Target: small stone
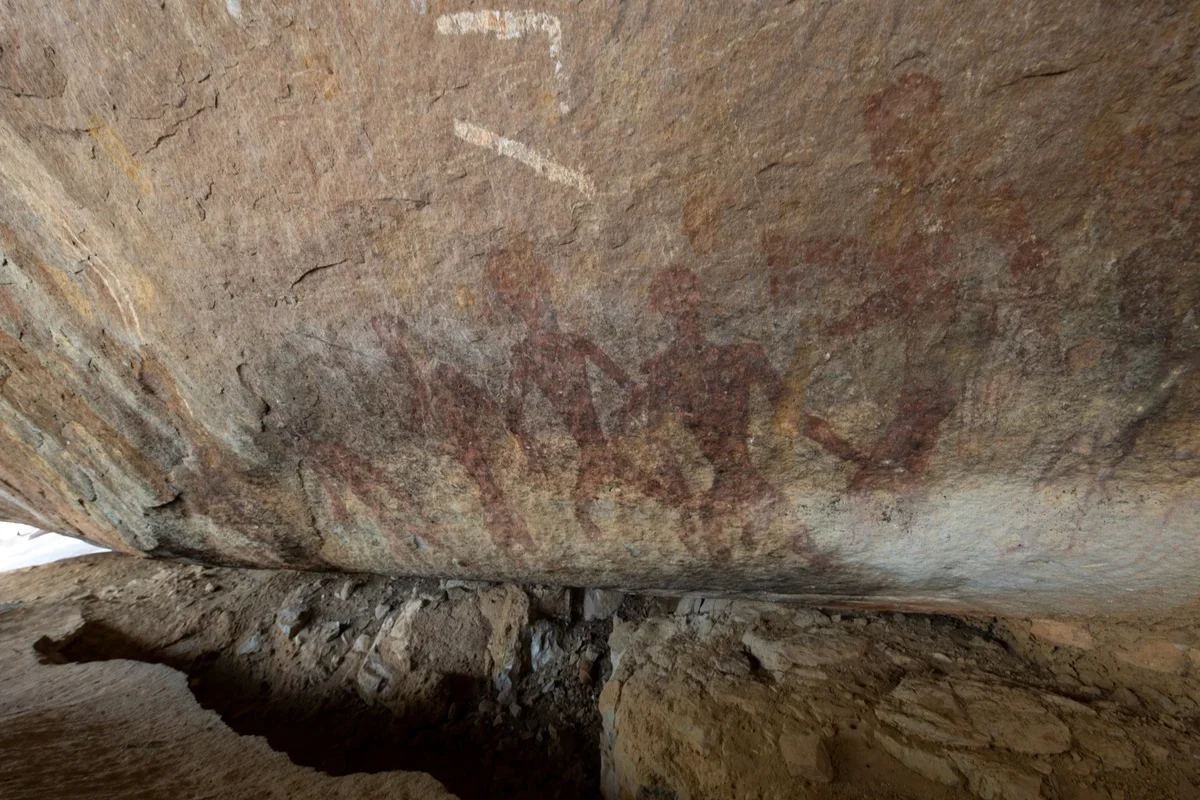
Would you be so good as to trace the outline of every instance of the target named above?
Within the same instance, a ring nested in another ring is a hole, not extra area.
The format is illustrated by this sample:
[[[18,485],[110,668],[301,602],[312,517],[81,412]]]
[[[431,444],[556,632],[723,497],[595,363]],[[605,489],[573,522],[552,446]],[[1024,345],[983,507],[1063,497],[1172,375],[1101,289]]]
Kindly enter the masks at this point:
[[[821,736],[817,734],[807,734],[791,731],[780,735],[778,745],[785,764],[792,777],[815,783],[831,783],[834,777],[833,767]]]
[[[678,603],[674,612],[676,616],[688,616],[698,614],[703,606],[704,598],[698,595],[688,595],[681,598]]]
[[[213,582],[207,582],[204,587],[204,593],[211,593],[216,592],[217,588]]]
[[[371,654],[364,661],[357,673],[356,678],[359,694],[369,699],[379,693],[388,682],[393,678],[390,671],[375,654]]]
[[[1166,763],[1171,757],[1171,753],[1168,749],[1154,743],[1143,741],[1140,744],[1143,751],[1148,758],[1159,763]]]
[[[724,598],[705,598],[701,604],[700,613],[707,616],[716,616],[726,613],[732,606],[732,601]]]
[[[352,580],[345,580],[339,588],[336,595],[340,601],[347,601],[351,596],[357,587],[357,583]]]
[[[615,614],[624,598],[624,594],[620,591],[601,589],[589,589],[585,591],[583,607],[585,621],[595,621],[609,619]]]
[[[1024,690],[969,681],[954,681],[953,690],[963,704],[976,730],[988,736],[992,745],[1029,755],[1051,755],[1067,751],[1071,744],[1071,731],[1061,720],[1041,703],[1036,695]]]
[[[905,654],[883,645],[879,648],[887,659],[893,664],[906,670],[912,670],[921,663]]]
[[[962,780],[947,758],[913,747],[905,745],[880,731],[876,731],[876,738],[890,755],[909,769],[930,780],[952,787],[962,786]]]
[[[1187,654],[1188,647],[1160,639],[1140,640],[1127,648],[1119,648],[1113,651],[1114,658],[1135,667],[1162,673],[1182,675],[1186,672],[1190,661]]]
[[[1016,689],[971,681],[933,681],[921,678],[905,678],[886,698],[876,712],[879,718],[907,734],[932,742],[963,747],[997,746],[1028,755],[1051,755],[1067,751],[1071,743],[1071,731],[1031,693]]]
[[[333,620],[335,621],[329,621],[321,625],[320,630],[320,635],[323,641],[330,642],[337,638],[341,633],[344,627],[344,622]]]
[[[1134,693],[1124,686],[1119,686],[1108,695],[1110,700],[1129,711],[1136,713],[1140,713],[1143,709],[1143,705],[1140,699]]]
[[[307,604],[302,602],[297,602],[286,607],[277,614],[276,621],[276,626],[290,639],[294,638],[299,632],[305,628],[311,617],[311,612]]]
[[[547,620],[537,620],[530,629],[530,666],[535,671],[541,670],[564,656],[564,652],[559,645],[558,641],[559,637],[558,631],[553,624]]]
[[[948,682],[939,682],[918,678],[906,678],[886,697],[875,713],[880,720],[894,726],[905,734],[935,743],[966,747],[980,747],[988,744],[988,738],[975,730]]]
[[[475,581],[456,579],[448,579],[441,582],[442,589],[447,591],[455,589],[460,589],[468,591],[481,591],[487,589],[491,584],[481,581]]]
[[[1066,713],[1081,716],[1095,717],[1098,713],[1086,705],[1075,700],[1053,693],[1042,693],[1041,698],[1053,706]]]
[[[1061,646],[1087,650],[1094,649],[1094,640],[1090,632],[1082,626],[1056,620],[1041,619],[1032,621],[1030,632],[1032,636],[1054,646]]]
[[[1119,729],[1112,729],[1109,733],[1091,728],[1083,728],[1075,731],[1075,737],[1082,749],[1099,758],[1106,768],[1124,770],[1135,769],[1138,764],[1136,753],[1132,744]]]
[[[519,718],[522,712],[522,708],[516,701],[510,703],[508,707],[508,711],[513,718]]]
[[[867,642],[861,639],[840,635],[833,631],[794,635],[781,639],[775,639],[758,630],[750,630],[743,635],[742,642],[765,669],[771,672],[779,672],[796,667],[820,667],[843,662],[861,657],[866,652]]]
[[[247,638],[238,648],[236,652],[238,656],[243,656],[255,653],[259,651],[261,647],[260,635],[256,632]]]
[[[355,641],[352,648],[354,652],[365,653],[370,649],[372,643],[372,639],[369,635],[364,633],[358,636]]]
[[[1027,773],[1007,765],[977,757],[959,753],[950,753],[951,758],[966,777],[969,790],[983,800],[1042,800],[1041,788],[1043,779],[1040,775]]]
[[[374,610],[374,618],[377,620],[382,620],[391,610],[391,606],[387,604],[379,603]]]
[[[797,627],[804,629],[827,626],[831,624],[830,618],[817,609],[802,608],[797,610],[793,618],[792,623]]]

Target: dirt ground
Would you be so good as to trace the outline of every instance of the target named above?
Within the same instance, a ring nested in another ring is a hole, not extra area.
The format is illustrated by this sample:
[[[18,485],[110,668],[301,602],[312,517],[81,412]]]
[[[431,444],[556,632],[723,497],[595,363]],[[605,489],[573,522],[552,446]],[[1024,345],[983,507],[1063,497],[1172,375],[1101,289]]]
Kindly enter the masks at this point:
[[[80,730],[30,723],[65,713],[37,688],[68,683],[71,670],[157,665],[137,685],[158,686],[178,670],[200,707],[216,714],[201,725],[231,753],[239,736],[250,752],[264,741],[263,764],[282,753],[293,767],[336,781],[395,780],[355,790],[362,796],[437,796],[434,780],[459,798],[983,798],[987,800],[1121,800],[1200,797],[1200,647],[1192,613],[1137,620],[1030,620],[950,617],[812,608],[714,598],[629,596],[579,590],[347,575],[209,568],[106,554],[0,575],[0,627],[4,673],[25,678],[0,683],[0,743],[21,758],[0,758],[0,796],[40,797],[29,769],[30,730],[69,746],[71,767],[86,768],[92,751]],[[114,724],[87,734],[124,738],[120,753],[170,751],[170,741]],[[247,797],[246,774],[239,778],[197,778],[196,797]],[[123,694],[86,695],[70,702],[86,719],[110,719]],[[107,791],[84,781],[63,796],[164,796]],[[135,681],[125,673],[86,672],[95,685]],[[169,713],[201,719],[177,697]],[[120,771],[126,759],[108,754],[103,768]],[[289,774],[282,760],[269,769]]]

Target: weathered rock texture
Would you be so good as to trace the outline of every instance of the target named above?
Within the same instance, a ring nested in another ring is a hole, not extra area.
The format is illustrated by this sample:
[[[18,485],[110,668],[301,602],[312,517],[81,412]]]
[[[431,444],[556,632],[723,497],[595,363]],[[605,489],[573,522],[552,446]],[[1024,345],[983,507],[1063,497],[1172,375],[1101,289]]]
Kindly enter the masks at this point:
[[[980,798],[984,800],[1102,800],[1115,797],[1200,797],[1199,738],[1200,676],[1193,607],[1185,614],[1141,624],[1096,625],[1097,641],[1084,648],[1071,645],[1052,647],[1029,634],[1052,621],[968,620],[875,613],[845,616],[770,603],[684,599],[674,617],[659,615],[638,621],[616,620],[610,642],[613,674],[601,693],[604,796],[609,800],[652,798]],[[1137,640],[1178,654],[1171,666],[1135,663],[1122,656],[1123,645]],[[1086,632],[1087,622],[1056,620],[1057,629]]]
[[[607,620],[584,620],[585,602],[578,590],[418,578],[205,567],[101,554],[0,575],[0,797],[120,797],[264,796],[264,783],[290,796],[358,796],[393,786],[397,796],[439,797],[425,772],[463,800],[745,799],[816,800],[1193,800],[1200,796],[1200,603],[1131,621],[1088,618],[970,618],[830,609],[689,595],[683,599],[626,595]],[[303,623],[283,629],[288,610],[303,608]]]
[[[96,8],[4,1],[0,43],[0,514],[126,550],[228,563],[865,597],[881,602],[1092,611],[1178,604],[1200,587],[1200,430],[1197,78],[1200,7],[1193,3],[817,3],[551,2],[532,10],[489,10],[462,2],[112,2]]]
[[[365,796],[440,798],[435,781],[461,800],[600,800],[600,722],[596,699],[608,674],[607,641],[613,622],[582,620],[578,591],[421,578],[205,567],[103,554],[0,575],[0,798],[52,796],[93,797],[264,797],[271,785],[286,797]],[[283,626],[290,609],[304,609],[297,625]],[[95,683],[116,686],[96,696]],[[291,780],[308,781],[305,795]],[[192,757],[177,763],[190,745]]]
[[[38,656],[36,645],[56,636],[67,639],[84,624],[79,612],[58,607],[14,608],[0,608],[0,661],[5,673],[4,700],[0,710],[0,791],[6,799],[29,800],[42,797],[85,798],[209,797],[214,798],[369,798],[376,800],[451,800],[455,797],[428,775],[413,771],[336,777],[294,765],[284,753],[273,751],[262,738],[238,736],[211,711],[200,708],[188,688],[186,676],[167,667],[128,660],[59,665]]]

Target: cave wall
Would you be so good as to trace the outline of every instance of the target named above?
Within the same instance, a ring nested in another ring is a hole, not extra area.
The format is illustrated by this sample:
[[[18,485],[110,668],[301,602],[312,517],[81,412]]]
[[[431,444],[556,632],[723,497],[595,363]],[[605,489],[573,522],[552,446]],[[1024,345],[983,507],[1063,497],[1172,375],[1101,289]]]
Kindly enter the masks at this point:
[[[1200,588],[1200,440],[1197,71],[1200,7],[1193,3],[711,2],[548,2],[535,9],[489,9],[464,2],[111,2],[96,6],[4,2],[0,31],[0,516],[74,534],[116,549],[209,562],[854,598],[882,604],[1088,611],[1182,603]]]

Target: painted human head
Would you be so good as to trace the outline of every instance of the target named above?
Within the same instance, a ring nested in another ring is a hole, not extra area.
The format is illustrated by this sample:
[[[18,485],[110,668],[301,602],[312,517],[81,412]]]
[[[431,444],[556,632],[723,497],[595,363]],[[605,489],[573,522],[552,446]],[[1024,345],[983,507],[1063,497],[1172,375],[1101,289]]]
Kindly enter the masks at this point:
[[[698,326],[701,303],[700,278],[681,264],[676,263],[659,272],[652,281],[650,289],[650,306],[677,325],[682,324]]]
[[[942,134],[937,123],[943,95],[940,82],[926,74],[918,72],[909,72],[887,87],[868,98],[864,112],[864,123],[870,137],[871,157],[876,168],[890,173],[901,179],[923,183],[931,176],[934,169],[933,152]]]
[[[528,325],[534,326],[540,324],[553,313],[549,295],[551,279],[548,263],[534,256],[532,244],[526,237],[518,237],[506,248],[495,253],[488,259],[484,271],[485,283],[496,299]]]

